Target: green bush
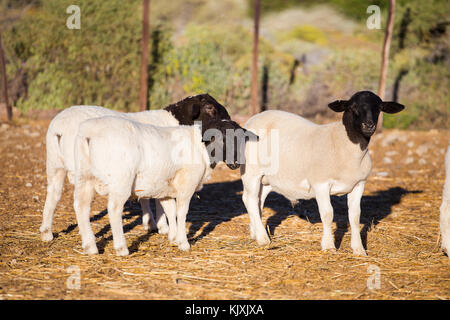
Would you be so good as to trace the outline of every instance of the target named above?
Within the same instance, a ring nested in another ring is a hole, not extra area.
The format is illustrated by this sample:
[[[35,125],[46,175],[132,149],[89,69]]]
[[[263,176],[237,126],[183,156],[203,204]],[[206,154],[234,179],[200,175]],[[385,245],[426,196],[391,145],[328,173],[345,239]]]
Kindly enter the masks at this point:
[[[141,29],[139,10],[140,1],[95,1],[81,0],[77,2],[81,10],[81,30],[71,30],[66,27],[66,8],[73,2],[66,0],[48,0],[42,2],[35,8],[28,11],[24,17],[5,34],[5,46],[10,54],[9,72],[12,77],[18,69],[24,68],[27,74],[28,94],[17,102],[17,107],[23,111],[33,108],[43,109],[52,108],[63,108],[75,104],[100,104],[108,107],[130,110],[137,104],[138,67],[140,56],[139,44]]]
[[[47,0],[32,9],[5,34],[5,46],[8,50],[7,56],[11,58],[8,64],[8,75],[12,79],[21,67],[26,70],[28,84],[27,95],[21,97],[15,104],[20,110],[64,108],[77,104],[91,104],[129,111],[137,111],[140,62],[141,11],[141,1],[94,1],[84,0],[77,2],[81,10],[81,30],[68,30],[65,25],[68,15],[65,11],[71,1]],[[246,109],[249,97],[251,49],[252,33],[240,26],[223,27],[219,26],[193,25],[187,26],[182,38],[175,44],[169,21],[151,24],[149,75],[149,104],[151,108],[159,108],[187,95],[208,92],[219,100],[233,104],[236,112]],[[260,40],[260,65],[270,62],[273,79],[283,79],[286,84],[289,77],[289,64],[293,62],[291,56],[278,52],[268,41]]]
[[[250,95],[250,75],[251,47],[245,44],[252,44],[252,33],[239,26],[225,28],[221,27],[189,25],[185,30],[182,39],[178,39],[179,45],[174,45],[166,55],[165,67],[166,79],[170,80],[162,83],[154,91],[168,90],[172,92],[182,92],[182,96],[207,92],[228,106],[234,113],[248,112],[248,103]],[[273,93],[271,101],[273,105],[281,104],[277,99],[277,93],[289,82],[289,68],[293,61],[292,57],[276,50],[267,42],[262,40],[260,44],[260,79],[262,75],[262,70],[265,64],[269,70]]]
[[[102,1],[78,0],[81,11],[81,30],[68,30],[65,25],[68,15],[65,11],[71,0],[41,0],[2,34],[7,58],[7,73],[11,82],[19,76],[25,74],[27,91],[15,103],[20,110],[55,108],[63,108],[77,104],[94,104],[127,111],[137,111],[139,84],[142,0],[123,1],[119,0]],[[252,45],[252,28],[249,20],[238,22],[221,17],[220,24],[214,19],[213,0],[173,0],[168,7],[156,2],[153,7],[149,51],[149,104],[151,108],[159,108],[189,95],[208,92],[228,107],[231,113],[247,113],[250,99],[250,80]],[[263,28],[260,40],[259,60],[260,100],[265,78],[267,87],[268,107],[313,115],[324,111],[329,100],[348,98],[354,91],[367,90],[377,92],[380,67],[380,51],[384,30],[367,30],[362,17],[367,17],[365,1],[322,1],[353,17],[361,27],[354,33],[332,33],[312,25],[303,25],[294,21],[285,30],[277,31],[272,35]],[[416,128],[449,127],[448,91],[450,75],[448,50],[449,46],[448,34],[440,35],[433,31],[445,11],[442,1],[423,2],[416,0],[407,1],[399,0],[398,5],[388,73],[386,99],[391,99],[396,87],[399,102],[405,104],[406,110],[399,114],[385,117],[385,127]],[[296,1],[262,1],[263,9],[275,11],[299,3]],[[400,26],[408,6],[413,20],[408,25],[402,49],[400,45]],[[235,1],[224,2],[219,8],[233,7],[232,13],[241,20],[246,10],[238,8]],[[0,7],[21,11],[21,6],[10,0],[0,0]],[[192,10],[179,16],[179,5]],[[302,5],[314,5],[314,1],[302,1]],[[374,1],[379,4],[386,8],[387,1]],[[188,25],[177,26],[181,21],[191,21]],[[29,2],[22,0],[22,6]]]

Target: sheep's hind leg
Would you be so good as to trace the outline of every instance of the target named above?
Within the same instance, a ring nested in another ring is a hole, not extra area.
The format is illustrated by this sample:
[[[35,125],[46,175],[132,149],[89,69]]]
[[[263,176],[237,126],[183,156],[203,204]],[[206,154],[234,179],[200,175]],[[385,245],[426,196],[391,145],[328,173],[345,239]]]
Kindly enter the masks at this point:
[[[127,247],[126,241],[123,230],[122,219],[123,208],[126,201],[129,198],[130,194],[124,194],[110,193],[108,197],[108,215],[112,231],[113,237],[114,248],[117,256],[125,256],[129,254],[129,251]]]
[[[163,207],[162,207],[159,199],[155,199],[156,215],[156,223],[159,235],[160,234],[168,234],[169,232],[169,225],[168,227],[166,216]]]
[[[189,209],[190,197],[184,198],[177,198],[176,203],[177,228],[176,238],[176,242],[180,250],[184,251],[188,251],[190,248],[189,241],[188,243],[186,232],[186,217]]]
[[[74,207],[75,211],[80,234],[82,239],[82,246],[84,253],[89,254],[98,254],[98,250],[95,241],[95,236],[91,228],[90,221],[90,206],[95,192],[94,188],[94,184],[92,179],[87,179],[82,181],[76,182],[75,186],[74,195]]]
[[[141,206],[142,212],[142,221],[144,228],[147,232],[150,228],[150,231],[156,231],[157,229],[156,223],[154,217],[153,219],[153,214],[151,209],[150,206],[150,199],[140,199],[139,201]],[[150,221],[150,225],[149,227],[149,223]]]
[[[169,198],[165,199],[160,199],[159,198],[158,203],[160,203],[161,207],[164,211],[167,217],[169,223],[168,228],[168,238],[170,243],[175,243],[176,239],[177,222],[176,217],[176,203],[175,199]],[[164,216],[160,217],[165,219],[165,217]]]
[[[43,218],[41,226],[40,225],[41,239],[43,241],[50,241],[53,239],[52,228],[52,224],[53,218],[57,203],[58,203],[61,197],[64,181],[66,175],[66,171],[64,168],[48,169],[47,172],[47,193],[43,213]]]

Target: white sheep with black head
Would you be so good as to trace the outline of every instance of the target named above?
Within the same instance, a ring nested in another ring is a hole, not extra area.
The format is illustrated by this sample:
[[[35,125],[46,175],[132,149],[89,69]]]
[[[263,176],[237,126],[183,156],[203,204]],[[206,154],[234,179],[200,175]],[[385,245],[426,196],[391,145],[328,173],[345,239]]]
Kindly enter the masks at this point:
[[[79,126],[83,121],[104,116],[114,116],[163,127],[182,125],[193,125],[195,121],[199,121],[203,124],[211,120],[229,120],[230,117],[225,107],[208,94],[200,94],[186,98],[159,110],[154,110],[132,113],[124,113],[97,106],[73,106],[62,111],[50,122],[46,137],[46,155],[47,193],[43,213],[43,219],[40,229],[42,241],[49,241],[53,239],[52,228],[52,222],[56,206],[60,199],[62,192],[64,181],[67,174],[70,183],[74,184],[74,145]],[[153,218],[148,199],[141,199],[140,203],[143,211],[143,224],[145,229],[149,230],[149,220],[152,230],[158,229],[159,233],[166,234],[169,230],[162,208],[158,200],[156,202],[156,223]]]
[[[323,225],[323,234],[321,244],[322,250],[335,249],[334,238],[332,234],[333,210],[330,200],[331,195],[348,195],[349,219],[351,230],[351,244],[354,254],[366,255],[360,236],[360,203],[366,181],[371,171],[372,165],[368,149],[369,142],[374,133],[380,112],[393,113],[400,112],[405,106],[395,102],[384,102],[374,93],[367,91],[356,92],[349,100],[337,100],[328,105],[330,109],[336,112],[343,112],[342,121],[321,125],[316,124],[292,113],[275,110],[266,111],[251,117],[243,127],[259,135],[259,141],[247,143],[245,147],[246,164],[241,169],[243,188],[243,201],[250,216],[250,235],[261,245],[268,244],[270,240],[261,220],[261,215],[266,197],[272,191],[278,192],[294,203],[297,199],[316,199]],[[277,150],[276,156],[267,157],[262,149]],[[270,138],[276,134],[278,142]]]
[[[98,253],[94,235],[90,226],[90,205],[95,192],[108,196],[108,212],[116,253],[121,256],[129,254],[124,235],[122,224],[122,214],[125,201],[133,195],[142,199],[154,198],[159,199],[169,221],[169,240],[177,244],[180,250],[189,250],[190,246],[186,236],[186,217],[192,195],[200,189],[217,163],[223,161],[231,168],[239,167],[239,147],[232,146],[233,151],[231,159],[218,156],[219,150],[222,155],[227,153],[230,132],[241,131],[248,137],[256,137],[231,120],[211,120],[200,126],[158,127],[130,120],[123,117],[106,116],[87,120],[81,123],[75,140],[74,157],[75,167],[74,186],[74,206],[84,251],[89,254]],[[214,139],[204,139],[210,129]],[[216,153],[209,152],[208,147]],[[245,138],[239,143],[245,143]]]

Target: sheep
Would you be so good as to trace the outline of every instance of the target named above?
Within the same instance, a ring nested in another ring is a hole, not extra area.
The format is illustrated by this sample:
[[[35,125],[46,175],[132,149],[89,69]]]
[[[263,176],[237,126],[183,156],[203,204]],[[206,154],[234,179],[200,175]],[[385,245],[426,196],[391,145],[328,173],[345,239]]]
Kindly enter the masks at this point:
[[[106,116],[87,120],[81,123],[76,137],[74,150],[75,174],[74,207],[85,254],[97,254],[98,250],[95,243],[95,237],[89,224],[90,205],[95,191],[103,195],[108,195],[108,213],[112,231],[114,248],[117,255],[122,256],[129,254],[122,228],[122,212],[125,201],[132,195],[142,198],[158,198],[169,220],[169,241],[177,243],[179,249],[185,251],[190,248],[186,235],[185,222],[190,200],[195,191],[199,190],[207,179],[219,159],[213,153],[208,151],[212,146],[216,154],[227,150],[228,136],[229,131],[242,130],[251,137],[252,133],[242,129],[237,123],[230,120],[213,120],[206,122],[201,129],[197,126],[157,127],[127,119],[123,117]],[[227,165],[231,168],[239,167],[239,155],[235,152],[232,159],[227,158]],[[207,130],[218,131],[219,135],[213,132],[213,138],[205,140]]]
[[[50,123],[46,137],[46,151],[47,193],[43,213],[43,219],[40,229],[42,241],[51,241],[53,237],[51,228],[54,212],[61,195],[65,177],[67,175],[70,183],[74,183],[74,147],[75,137],[81,122],[88,119],[109,115],[131,119],[141,122],[164,126],[193,125],[196,120],[203,122],[213,119],[231,119],[225,108],[207,93],[189,97],[168,106],[162,110],[155,110],[133,113],[122,113],[96,106],[74,106],[60,112]],[[151,213],[148,199],[142,199],[140,203],[143,211],[143,227],[148,230],[149,219],[153,230],[156,226]],[[168,232],[166,220],[162,215],[162,209],[158,201],[156,201],[156,217],[158,222],[157,227],[160,233],[164,234]]]
[[[442,203],[440,207],[440,230],[442,238],[441,241],[441,248],[450,259],[450,146],[449,146],[446,153],[445,160],[445,167],[446,175],[445,182],[443,190]]]
[[[259,136],[259,142],[248,142],[245,147],[245,165],[241,166],[241,176],[244,190],[242,198],[250,217],[250,236],[260,245],[269,244],[270,240],[262,224],[261,215],[266,197],[272,191],[279,193],[294,203],[298,199],[316,199],[323,226],[323,234],[321,244],[322,250],[336,250],[332,233],[333,209],[330,202],[330,195],[341,195],[348,194],[349,220],[351,228],[351,246],[355,255],[366,255],[361,239],[359,226],[360,212],[360,201],[364,190],[364,186],[372,167],[368,146],[371,137],[374,133],[380,112],[397,113],[404,109],[404,106],[395,102],[384,102],[374,93],[367,91],[356,92],[349,100],[337,100],[328,105],[331,110],[343,113],[342,121],[321,125],[316,124],[294,114],[276,110],[265,111],[250,118],[243,127],[254,132]],[[277,149],[276,155],[271,155],[270,159],[261,155],[261,149]],[[270,139],[273,134],[278,137],[278,144]]]

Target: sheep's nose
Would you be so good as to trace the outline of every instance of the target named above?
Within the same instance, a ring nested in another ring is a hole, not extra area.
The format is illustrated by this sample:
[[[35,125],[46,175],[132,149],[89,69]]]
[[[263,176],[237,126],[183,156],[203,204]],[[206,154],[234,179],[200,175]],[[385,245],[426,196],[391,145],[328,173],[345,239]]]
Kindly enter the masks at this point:
[[[376,125],[372,122],[367,122],[369,123],[364,123],[362,124],[362,128],[366,130],[374,130]]]

